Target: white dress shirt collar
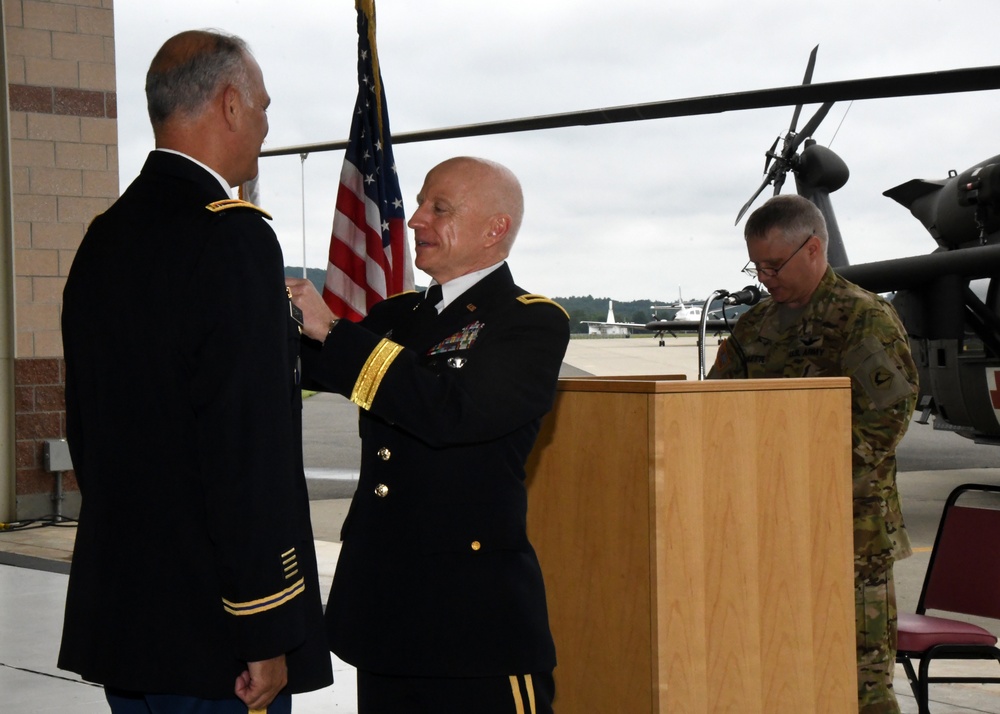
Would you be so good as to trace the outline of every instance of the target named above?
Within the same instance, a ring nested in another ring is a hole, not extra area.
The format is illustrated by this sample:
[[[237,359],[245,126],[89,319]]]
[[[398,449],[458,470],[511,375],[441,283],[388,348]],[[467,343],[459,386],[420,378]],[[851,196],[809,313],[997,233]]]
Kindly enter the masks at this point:
[[[505,261],[500,261],[492,266],[460,276],[445,283],[441,284],[442,292],[442,300],[436,305],[438,313],[440,313],[455,300],[464,293],[488,275],[503,266]],[[432,281],[432,284],[437,281]]]
[[[214,176],[225,191],[226,195],[232,197],[232,189],[221,175],[210,167],[188,155],[175,150],[163,148],[157,148],[154,150],[174,154],[186,158],[204,169]]]

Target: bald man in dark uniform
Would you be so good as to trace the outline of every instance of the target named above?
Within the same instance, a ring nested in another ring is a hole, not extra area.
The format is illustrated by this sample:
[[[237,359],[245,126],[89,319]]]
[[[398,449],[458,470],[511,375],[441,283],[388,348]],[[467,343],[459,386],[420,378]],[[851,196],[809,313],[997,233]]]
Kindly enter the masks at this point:
[[[281,250],[261,208],[231,198],[230,189],[254,177],[267,123],[268,96],[260,69],[243,41],[217,32],[183,32],[164,43],[148,70],[146,91],[156,144],[137,179],[108,211],[94,219],[78,251],[65,287],[63,323],[68,439],[83,499],[69,585],[59,666],[104,685],[113,713],[290,711],[292,693],[322,688],[332,681],[330,659],[322,628],[322,611],[301,454],[301,396],[297,371],[299,336],[284,283]]]
[[[553,404],[559,370],[569,338],[568,316],[558,304],[517,287],[505,262],[521,223],[523,203],[519,182],[507,168],[481,159],[462,157],[443,162],[428,173],[409,224],[414,229],[416,266],[434,278],[428,294],[411,292],[382,301],[358,324],[336,320],[307,281],[289,280],[294,300],[305,313],[304,373],[317,387],[346,395],[360,407],[361,479],[343,528],[343,545],[327,609],[327,620],[333,651],[358,668],[359,713],[513,714],[552,712],[555,653],[548,623],[542,572],[526,534],[525,465],[544,415]]]

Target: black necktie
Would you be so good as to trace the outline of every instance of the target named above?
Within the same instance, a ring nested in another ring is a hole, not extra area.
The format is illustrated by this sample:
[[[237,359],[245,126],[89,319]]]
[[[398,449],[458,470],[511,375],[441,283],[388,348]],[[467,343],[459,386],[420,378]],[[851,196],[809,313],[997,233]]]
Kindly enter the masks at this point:
[[[442,290],[440,285],[434,284],[429,288],[421,301],[415,305],[411,314],[406,322],[398,325],[393,330],[393,339],[404,344],[409,344],[414,337],[421,335],[438,315],[436,304],[442,300]]]
[[[442,300],[443,296],[441,285],[435,283],[428,288],[421,304],[421,309],[433,309],[435,316],[437,313],[436,305]]]

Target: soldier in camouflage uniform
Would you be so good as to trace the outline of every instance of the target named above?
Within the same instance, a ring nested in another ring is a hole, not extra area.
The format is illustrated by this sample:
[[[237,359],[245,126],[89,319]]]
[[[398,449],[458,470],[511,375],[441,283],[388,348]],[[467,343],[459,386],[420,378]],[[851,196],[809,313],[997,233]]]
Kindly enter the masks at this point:
[[[740,317],[730,338],[721,345],[708,378],[752,378],[850,376],[852,385],[852,459],[859,711],[863,714],[899,713],[892,685],[896,647],[896,609],[892,567],[895,560],[907,557],[912,553],[902,516],[896,482],[895,448],[905,432],[916,404],[918,377],[903,328],[892,306],[885,300],[837,276],[826,262],[827,232],[822,214],[810,201],[795,195],[775,196],[751,215],[745,229],[749,259],[745,272],[759,278],[771,296]]]

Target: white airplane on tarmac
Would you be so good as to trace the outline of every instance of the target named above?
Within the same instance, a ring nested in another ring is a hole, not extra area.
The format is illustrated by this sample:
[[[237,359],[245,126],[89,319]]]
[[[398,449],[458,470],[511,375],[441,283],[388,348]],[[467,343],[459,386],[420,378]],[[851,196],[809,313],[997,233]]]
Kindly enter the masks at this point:
[[[613,310],[613,301],[609,299],[609,304],[607,317],[605,322],[593,321],[580,321],[584,324],[588,326],[588,334],[608,336],[621,335],[628,337],[634,328],[645,329],[645,323],[616,322]]]

